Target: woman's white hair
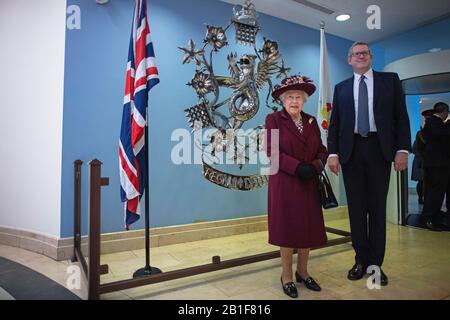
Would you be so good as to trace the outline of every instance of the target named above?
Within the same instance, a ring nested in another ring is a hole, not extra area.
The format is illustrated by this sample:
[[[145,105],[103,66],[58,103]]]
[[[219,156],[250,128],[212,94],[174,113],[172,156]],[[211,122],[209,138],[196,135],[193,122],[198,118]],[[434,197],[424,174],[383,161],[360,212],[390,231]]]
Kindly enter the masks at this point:
[[[304,100],[305,104],[306,103],[309,97],[309,96],[305,91],[301,90],[288,90],[286,91],[279,96],[280,101],[284,103],[284,99],[286,95],[289,91],[297,91],[302,93]]]

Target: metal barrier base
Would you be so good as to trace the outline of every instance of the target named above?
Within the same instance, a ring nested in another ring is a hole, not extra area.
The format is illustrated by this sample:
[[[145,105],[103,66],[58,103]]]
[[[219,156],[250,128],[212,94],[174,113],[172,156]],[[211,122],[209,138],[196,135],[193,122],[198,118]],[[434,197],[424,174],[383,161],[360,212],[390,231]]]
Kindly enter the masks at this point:
[[[248,264],[272,259],[280,257],[280,250],[276,251],[239,258],[223,261],[221,261],[220,256],[216,256],[212,257],[212,263],[188,268],[154,274],[148,276],[102,284],[99,287],[99,295],[103,294],[132,288],[157,283],[177,279],[191,276],[220,270]],[[344,236],[336,239],[329,240],[325,245],[313,248],[310,248],[313,250],[342,244],[351,242],[351,236],[350,232],[326,227],[327,232]]]

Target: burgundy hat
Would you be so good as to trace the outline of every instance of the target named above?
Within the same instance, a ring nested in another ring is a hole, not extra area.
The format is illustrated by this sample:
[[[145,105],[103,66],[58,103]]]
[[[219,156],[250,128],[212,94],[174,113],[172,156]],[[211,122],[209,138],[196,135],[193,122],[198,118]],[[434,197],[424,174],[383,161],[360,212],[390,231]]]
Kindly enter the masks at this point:
[[[272,97],[275,99],[279,99],[279,96],[283,93],[290,90],[300,90],[306,92],[310,96],[315,92],[316,88],[312,81],[307,77],[298,75],[287,77],[282,80],[281,84],[274,87],[275,90],[272,93]]]

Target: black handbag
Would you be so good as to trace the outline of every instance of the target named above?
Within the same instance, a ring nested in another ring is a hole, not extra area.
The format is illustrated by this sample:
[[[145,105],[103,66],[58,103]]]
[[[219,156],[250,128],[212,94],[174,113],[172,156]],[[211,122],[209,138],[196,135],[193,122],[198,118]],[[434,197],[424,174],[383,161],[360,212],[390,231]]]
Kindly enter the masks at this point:
[[[323,169],[319,176],[319,185],[320,201],[323,208],[324,209],[329,209],[333,208],[338,207],[338,203],[331,186],[331,184],[325,169]]]

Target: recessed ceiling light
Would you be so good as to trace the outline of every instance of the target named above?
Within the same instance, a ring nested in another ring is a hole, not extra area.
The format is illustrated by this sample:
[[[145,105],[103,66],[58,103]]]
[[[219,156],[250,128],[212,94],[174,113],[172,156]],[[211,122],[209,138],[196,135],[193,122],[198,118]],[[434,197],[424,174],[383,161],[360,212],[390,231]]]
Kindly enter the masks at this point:
[[[336,18],[337,21],[342,22],[349,20],[352,17],[348,14],[340,14],[342,15],[338,15]]]

